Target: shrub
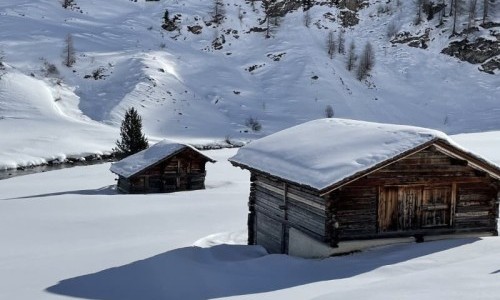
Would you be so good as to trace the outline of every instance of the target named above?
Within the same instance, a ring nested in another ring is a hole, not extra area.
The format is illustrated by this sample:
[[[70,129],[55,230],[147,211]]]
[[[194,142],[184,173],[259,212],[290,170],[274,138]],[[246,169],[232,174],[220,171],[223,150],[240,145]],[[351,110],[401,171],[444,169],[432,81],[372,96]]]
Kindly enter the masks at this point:
[[[250,117],[246,119],[245,124],[248,127],[253,131],[255,132],[259,132],[262,128],[262,126],[260,122],[256,119],[252,117]]]

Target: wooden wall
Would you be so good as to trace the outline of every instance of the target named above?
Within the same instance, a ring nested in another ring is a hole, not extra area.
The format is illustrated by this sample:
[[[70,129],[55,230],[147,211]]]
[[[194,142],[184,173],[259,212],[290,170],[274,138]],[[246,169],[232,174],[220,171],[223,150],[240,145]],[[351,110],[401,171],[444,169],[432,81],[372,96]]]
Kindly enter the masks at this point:
[[[205,189],[204,183],[206,174],[205,167],[206,159],[190,149],[186,149],[181,152],[148,168],[142,172],[128,179],[120,177],[118,183],[119,190],[129,193],[150,193],[171,192],[187,190]]]
[[[251,190],[249,204],[250,208],[249,221],[249,243],[263,245],[270,253],[287,253],[288,241],[288,232],[289,228],[293,227],[322,242],[326,241],[326,228],[327,218],[324,199],[320,197],[317,192],[294,185],[285,183],[279,180],[273,179],[264,175],[253,172],[251,178]]]
[[[339,241],[353,239],[412,235],[415,234],[435,234],[474,231],[486,231],[495,232],[498,213],[497,193],[498,189],[498,182],[487,175],[468,166],[467,162],[446,156],[432,146],[366,176],[327,195],[327,203],[339,227],[335,235],[331,234],[330,239]]]

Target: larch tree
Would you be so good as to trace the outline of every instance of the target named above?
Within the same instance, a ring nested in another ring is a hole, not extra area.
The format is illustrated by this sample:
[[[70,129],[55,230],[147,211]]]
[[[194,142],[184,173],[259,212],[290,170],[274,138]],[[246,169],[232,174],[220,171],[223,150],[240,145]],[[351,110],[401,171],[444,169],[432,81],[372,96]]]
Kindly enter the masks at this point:
[[[76,61],[75,50],[74,45],[73,38],[71,34],[68,34],[65,39],[64,41],[63,58],[63,64],[68,67],[72,67]]]
[[[456,27],[458,16],[459,16],[460,0],[452,0],[453,19],[453,22],[452,35],[457,35]],[[451,11],[450,14],[451,16]]]
[[[223,0],[214,0],[213,2],[213,6],[211,14],[212,14],[212,18],[213,22],[217,24],[221,24],[225,17],[226,13]]]
[[[355,47],[356,49],[355,43],[353,40],[350,44],[348,52],[346,64],[346,68],[348,71],[352,71],[354,69],[357,58],[357,56],[355,52]]]
[[[333,59],[334,54],[336,50],[335,40],[334,38],[334,34],[332,30],[330,30],[327,37],[327,52],[330,59]]]
[[[142,119],[135,108],[132,107],[126,111],[125,115],[120,128],[120,134],[121,140],[116,140],[116,148],[114,149],[118,157],[123,158],[131,155],[148,148],[148,141],[142,131]]]
[[[361,80],[367,77],[372,69],[373,69],[375,62],[375,57],[373,48],[370,42],[367,42],[364,48],[360,58],[357,71],[356,76],[358,80]]]
[[[477,5],[477,0],[471,0],[469,1],[468,10],[468,24],[467,26],[469,30],[473,25],[474,25],[475,21]]]
[[[345,42],[344,31],[342,30],[340,30],[338,36],[338,46],[337,44],[338,53],[343,55],[344,53],[345,55]]]

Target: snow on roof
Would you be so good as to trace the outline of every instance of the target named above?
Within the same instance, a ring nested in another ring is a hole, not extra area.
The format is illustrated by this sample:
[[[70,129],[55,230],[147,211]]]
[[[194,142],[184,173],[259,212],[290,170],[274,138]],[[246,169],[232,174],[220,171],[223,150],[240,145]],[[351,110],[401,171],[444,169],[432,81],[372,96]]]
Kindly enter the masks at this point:
[[[229,159],[234,164],[258,170],[289,181],[308,186],[321,191],[344,179],[366,170],[426,143],[437,139],[442,140],[454,146],[456,145],[447,135],[439,131],[417,127],[376,123],[344,119],[320,119],[312,121],[287,129],[252,142],[240,149],[236,155]]]
[[[162,140],[149,148],[130,156],[112,164],[110,168],[110,171],[123,177],[128,178],[138,173],[162,160],[175,154],[186,148],[189,148],[201,155],[211,162],[215,162],[215,161],[190,145],[167,140]]]

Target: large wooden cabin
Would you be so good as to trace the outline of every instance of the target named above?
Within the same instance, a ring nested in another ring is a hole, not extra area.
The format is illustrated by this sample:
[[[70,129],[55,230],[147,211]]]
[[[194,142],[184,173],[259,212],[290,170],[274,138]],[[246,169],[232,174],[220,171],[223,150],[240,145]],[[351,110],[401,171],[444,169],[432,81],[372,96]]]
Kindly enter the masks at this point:
[[[118,162],[112,164],[110,170],[119,176],[117,186],[118,190],[125,193],[161,193],[190,190],[204,189],[206,172],[205,166],[206,162],[216,162],[190,145],[182,144],[164,140],[147,149],[126,158]]]
[[[497,235],[498,204],[500,197],[500,170],[498,166],[458,146],[443,133],[422,128],[372,123],[338,119],[324,119],[310,122],[282,131],[251,143],[243,148],[229,161],[234,165],[251,171],[248,224],[248,243],[263,245],[271,253],[285,253],[307,257],[321,257],[350,251],[373,245],[415,240],[420,241],[431,239],[472,235]]]

